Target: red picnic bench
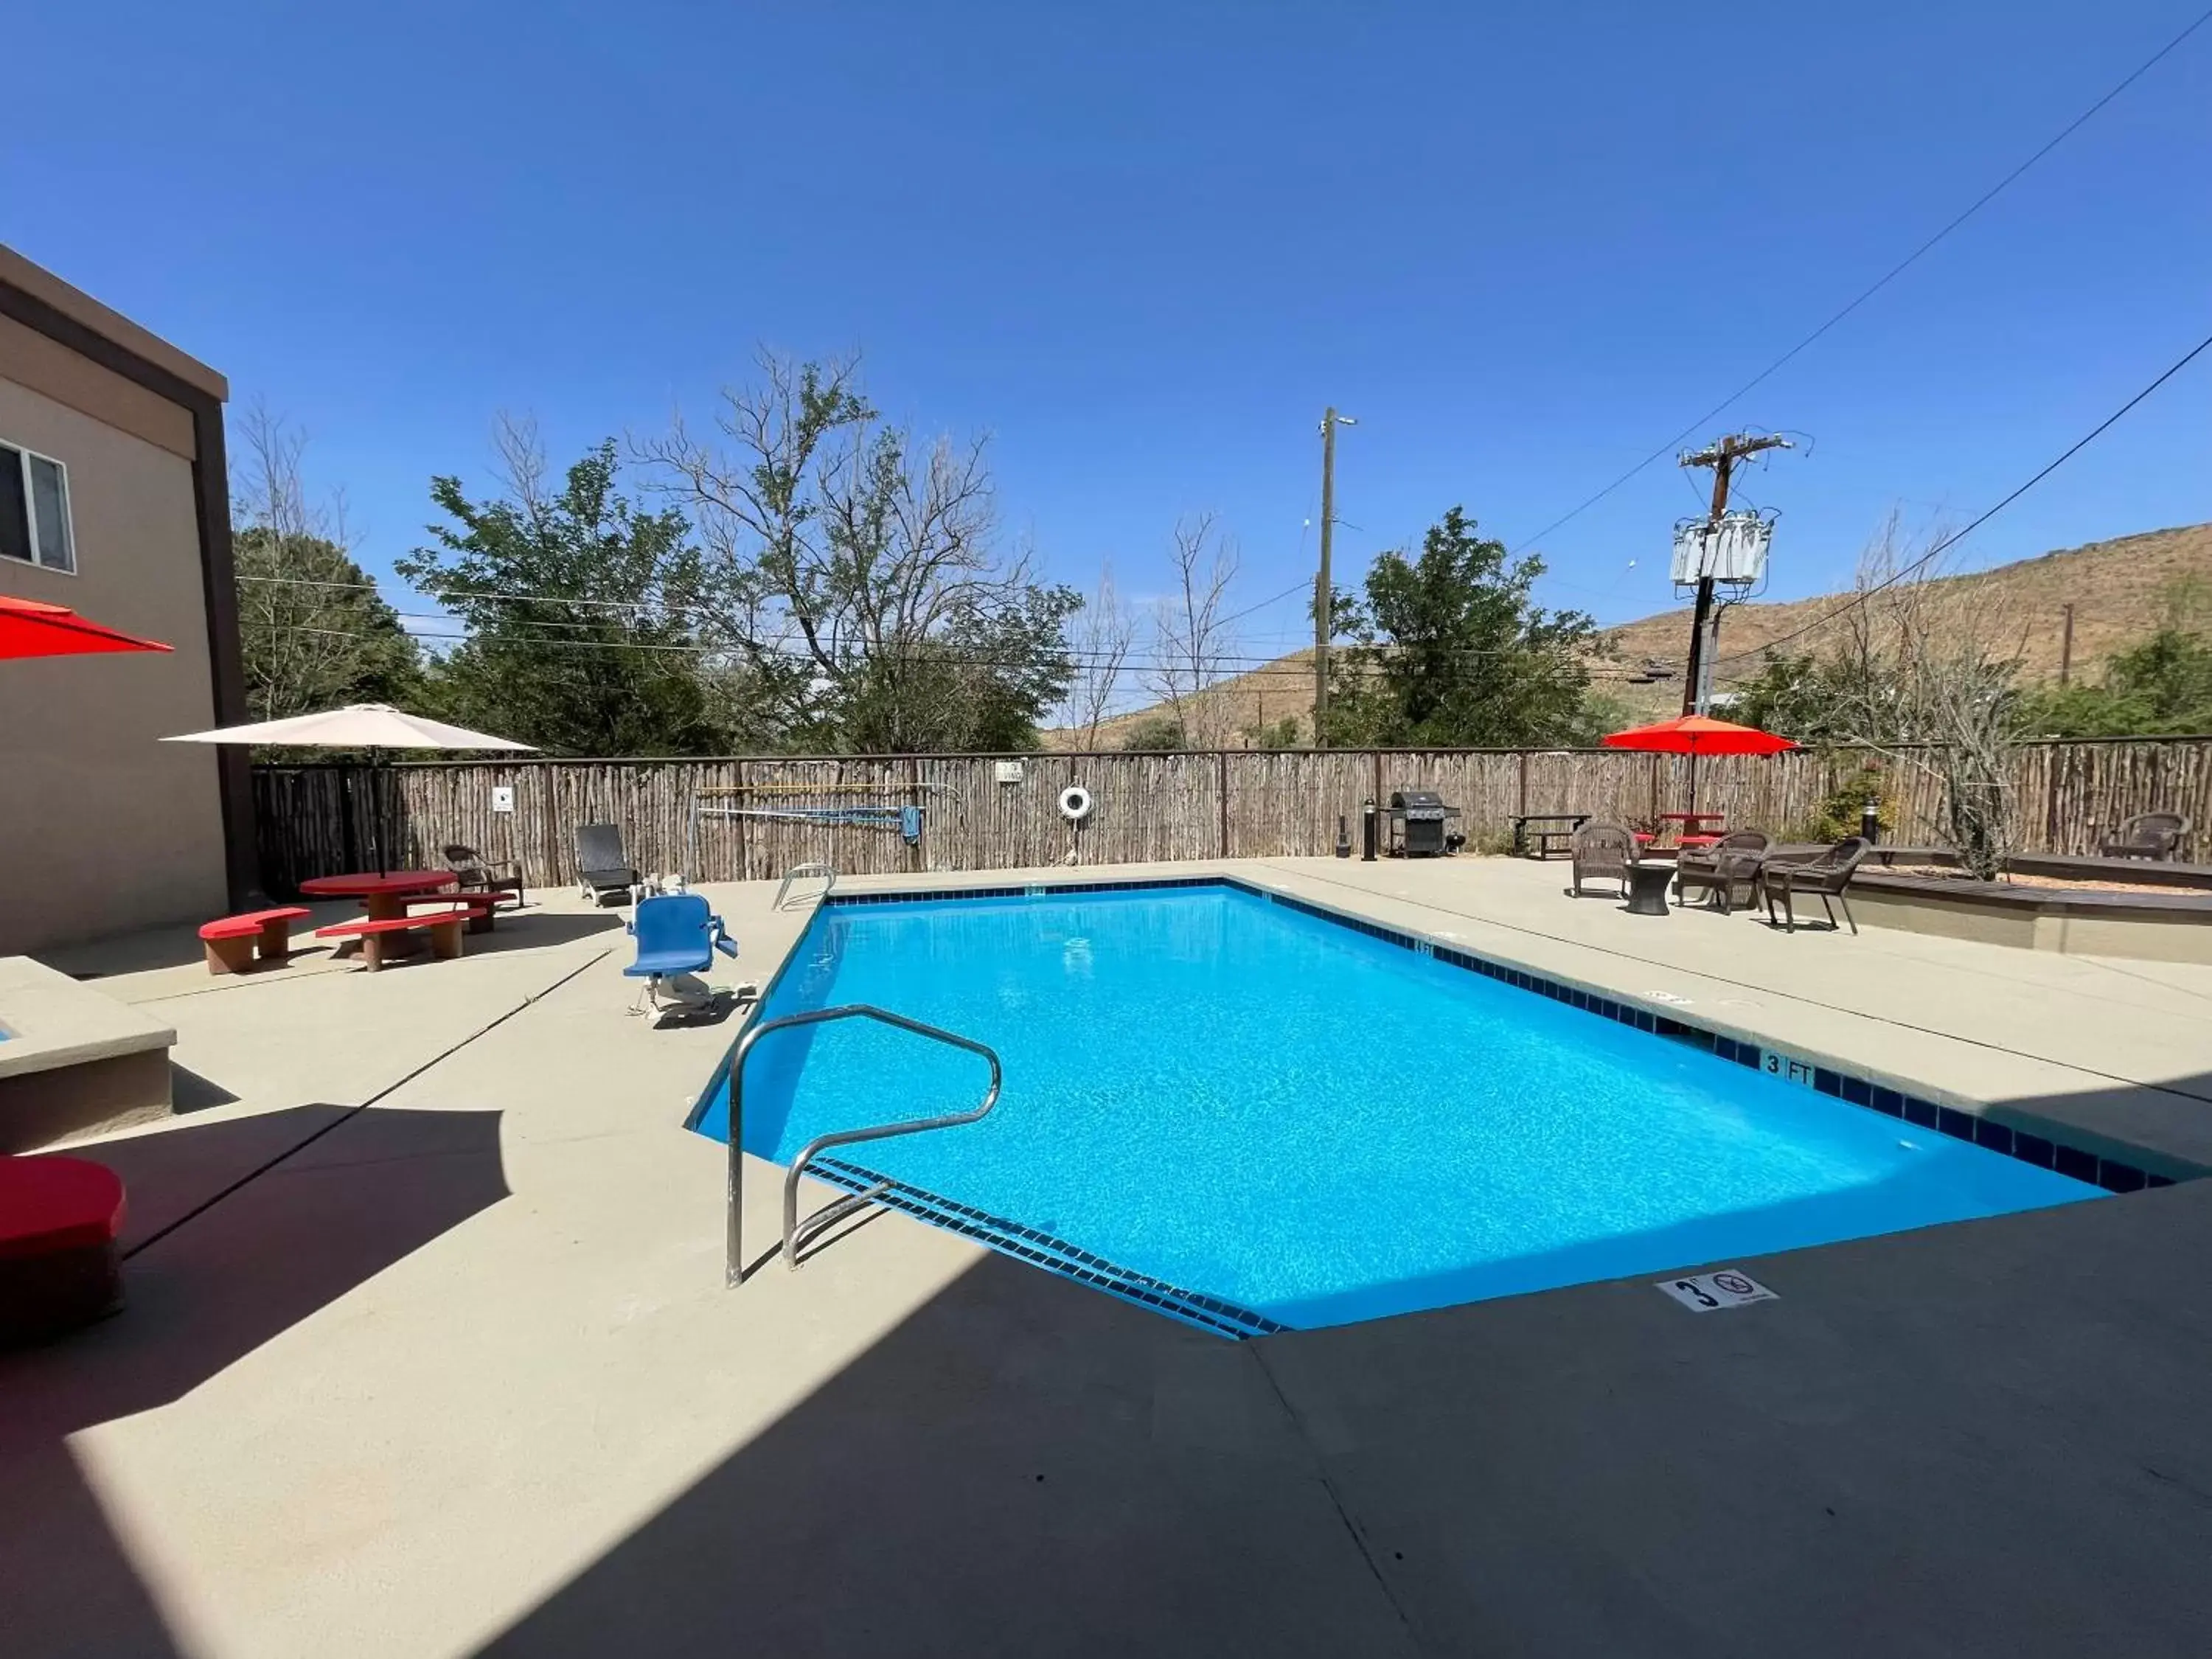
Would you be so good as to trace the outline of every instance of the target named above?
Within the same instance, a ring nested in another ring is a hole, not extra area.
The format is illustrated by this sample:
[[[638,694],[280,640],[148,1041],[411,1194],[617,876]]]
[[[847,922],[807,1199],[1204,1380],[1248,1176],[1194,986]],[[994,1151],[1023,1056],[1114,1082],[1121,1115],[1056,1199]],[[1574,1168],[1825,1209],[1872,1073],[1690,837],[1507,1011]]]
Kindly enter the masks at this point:
[[[368,972],[377,972],[386,963],[388,939],[396,935],[422,935],[428,938],[433,956],[443,959],[462,955],[462,929],[468,918],[464,912],[446,915],[356,920],[316,929],[316,938],[357,939],[361,941],[364,967]]]
[[[248,972],[258,964],[284,959],[289,953],[289,922],[310,915],[309,910],[301,907],[283,907],[217,919],[199,927],[209,972],[216,975]]]
[[[410,897],[402,901],[411,916],[416,906],[436,906],[439,912],[458,914],[465,916],[467,932],[476,933],[493,932],[494,919],[500,907],[498,895],[482,891],[464,891],[458,893],[438,893]]]
[[[39,1340],[98,1317],[120,1304],[121,1288],[117,1241],[125,1212],[125,1189],[119,1177],[103,1165],[80,1158],[42,1154],[35,1157],[0,1157],[0,1345]]]
[[[433,957],[444,960],[463,955],[462,931],[489,931],[495,904],[489,899],[441,896],[441,909],[429,914],[361,919],[317,928],[316,938],[358,939],[361,942],[364,968],[370,972],[379,971],[392,956],[389,945],[417,935],[427,937]]]

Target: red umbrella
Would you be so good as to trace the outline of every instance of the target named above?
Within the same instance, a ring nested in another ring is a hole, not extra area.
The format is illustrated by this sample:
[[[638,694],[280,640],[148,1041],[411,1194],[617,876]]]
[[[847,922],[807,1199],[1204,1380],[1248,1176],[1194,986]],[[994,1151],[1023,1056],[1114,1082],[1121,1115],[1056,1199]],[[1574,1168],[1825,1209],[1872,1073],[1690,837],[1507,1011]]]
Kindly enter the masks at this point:
[[[1606,746],[1641,751],[1699,755],[1769,755],[1798,747],[1793,741],[1759,729],[1693,714],[1607,735],[1601,740]]]
[[[68,607],[0,594],[0,659],[22,659],[48,656],[131,651],[169,652],[173,648],[167,644],[125,634],[84,618]]]
[[[1764,731],[1700,715],[1692,714],[1607,735],[1601,740],[1606,746],[1647,752],[1683,754],[1690,757],[1689,787],[1690,807],[1695,809],[1697,782],[1695,759],[1701,755],[1770,755],[1798,747],[1793,741]]]

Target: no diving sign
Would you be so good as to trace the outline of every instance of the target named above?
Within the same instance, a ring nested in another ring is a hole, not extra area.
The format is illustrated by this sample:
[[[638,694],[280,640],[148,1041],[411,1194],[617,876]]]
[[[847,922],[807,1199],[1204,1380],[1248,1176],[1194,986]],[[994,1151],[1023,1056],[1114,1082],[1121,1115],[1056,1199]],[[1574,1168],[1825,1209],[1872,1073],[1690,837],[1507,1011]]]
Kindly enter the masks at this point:
[[[1657,1282],[1657,1287],[1696,1313],[1731,1309],[1765,1300],[1778,1299],[1776,1293],[1741,1272],[1733,1269]]]

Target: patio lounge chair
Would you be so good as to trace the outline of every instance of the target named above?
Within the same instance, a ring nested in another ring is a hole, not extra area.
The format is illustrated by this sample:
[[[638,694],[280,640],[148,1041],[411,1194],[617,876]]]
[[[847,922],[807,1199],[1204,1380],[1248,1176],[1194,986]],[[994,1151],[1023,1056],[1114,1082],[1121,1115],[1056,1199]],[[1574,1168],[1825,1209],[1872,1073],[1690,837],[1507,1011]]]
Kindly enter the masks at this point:
[[[1585,882],[1595,879],[1612,879],[1619,883],[1622,898],[1627,898],[1629,871],[1638,860],[1636,839],[1627,828],[1614,823],[1590,822],[1575,830],[1571,845],[1572,878],[1570,896],[1581,897]]]
[[[636,959],[623,969],[625,976],[647,979],[647,995],[657,1007],[665,983],[680,976],[703,974],[712,967],[717,952],[736,959],[738,948],[703,895],[684,894],[648,896],[639,902],[629,930],[636,940]],[[688,997],[679,994],[674,1000],[689,1004],[698,1001],[696,994]]]
[[[1847,837],[1814,857],[1802,860],[1768,860],[1759,873],[1759,887],[1766,906],[1770,925],[1786,925],[1788,931],[1795,931],[1794,896],[1808,894],[1820,897],[1831,931],[1841,929],[1830,899],[1843,906],[1844,918],[1855,935],[1857,931],[1844,894],[1856,869],[1872,847],[1863,837]],[[1781,898],[1784,921],[1777,921],[1775,900]]]
[[[1699,888],[1725,914],[1731,913],[1740,891],[1743,902],[1752,902],[1758,890],[1759,873],[1770,850],[1770,839],[1763,831],[1740,830],[1729,833],[1710,847],[1684,849],[1678,856],[1675,892],[1678,903],[1686,900],[1689,888]]]
[[[461,893],[487,896],[495,906],[501,902],[501,895],[511,895],[513,907],[520,908],[524,902],[524,882],[520,864],[514,861],[488,862],[477,850],[464,844],[453,843],[444,846],[443,854],[447,866],[457,874]]]
[[[2124,822],[2118,836],[2102,842],[2100,854],[2105,858],[2125,858],[2166,861],[2178,859],[2182,844],[2191,834],[2191,822],[2185,815],[2160,811],[2134,815]]]
[[[575,844],[580,896],[601,904],[608,893],[620,894],[625,899],[632,896],[641,880],[639,872],[629,862],[619,827],[612,824],[587,824],[578,828]]]

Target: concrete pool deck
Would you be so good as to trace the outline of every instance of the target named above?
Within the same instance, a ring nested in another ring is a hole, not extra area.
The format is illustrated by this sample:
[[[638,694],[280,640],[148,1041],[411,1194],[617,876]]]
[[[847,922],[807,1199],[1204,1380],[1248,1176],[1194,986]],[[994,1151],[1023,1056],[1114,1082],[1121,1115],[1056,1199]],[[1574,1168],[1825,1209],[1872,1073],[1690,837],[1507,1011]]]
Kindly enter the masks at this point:
[[[281,973],[211,981],[191,940],[124,940],[64,962],[177,1033],[180,1116],[88,1146],[131,1185],[128,1310],[66,1343],[0,1358],[0,1616],[10,1654],[1189,1653],[2197,1653],[2212,1618],[2212,1182],[1741,1262],[1782,1298],[1707,1318],[1630,1280],[1240,1344],[1209,1337],[895,1213],[868,1219],[793,1274],[773,1264],[734,1292],[721,1288],[722,1151],[680,1127],[737,1024],[655,1030],[633,1016],[621,920],[556,893],[453,962],[365,975],[313,957]],[[2179,1159],[2212,1152],[2212,969],[2033,954],[1901,933],[1776,935],[1743,915],[1644,918],[1560,895],[1566,867],[1489,860],[1364,866],[1315,860],[1152,866],[1152,874],[1223,872],[1638,1000],[1664,991],[1685,1013],[1989,1106],[2030,1101]],[[708,890],[743,944],[742,977],[764,981],[808,919],[753,884]],[[855,890],[1142,875],[1131,868],[851,880]],[[747,1163],[752,1254],[769,1250],[779,1171]]]

